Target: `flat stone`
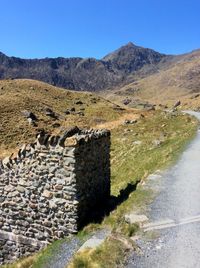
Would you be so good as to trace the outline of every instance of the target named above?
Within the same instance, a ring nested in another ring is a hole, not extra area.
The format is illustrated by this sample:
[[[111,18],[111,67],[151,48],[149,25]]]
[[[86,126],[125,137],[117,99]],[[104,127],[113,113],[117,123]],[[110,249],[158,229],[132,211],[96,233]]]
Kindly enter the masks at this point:
[[[78,251],[78,252],[83,250],[87,248],[91,248],[92,249],[97,247],[102,244],[105,239],[94,238],[90,238],[92,239],[87,240],[80,248]]]
[[[4,166],[9,166],[10,162],[10,157],[7,157],[3,159],[2,162],[3,166],[6,167]]]
[[[141,223],[147,222],[148,221],[148,217],[145,215],[139,215],[131,213],[132,214],[126,214],[125,217],[125,221],[130,224]]]
[[[77,145],[77,139],[74,137],[69,137],[71,138],[67,138],[64,143],[64,146],[66,147],[70,146],[68,147],[75,146]]]
[[[157,180],[162,178],[162,176],[158,174],[150,174],[147,178],[147,180]]]
[[[43,197],[48,198],[52,198],[53,194],[53,193],[47,190],[44,190],[44,192],[42,194]]]
[[[141,145],[142,143],[142,141],[136,140],[138,141],[134,141],[133,144],[136,145]]]
[[[15,187],[11,185],[6,185],[4,189],[6,192],[11,192],[15,190]]]
[[[20,186],[29,186],[29,183],[26,181],[22,179],[20,179],[18,183]]]
[[[103,230],[98,233],[97,233],[94,235],[89,239],[79,248],[78,252],[79,252],[87,248],[89,248],[93,249],[97,247],[102,244],[105,240],[111,233],[111,231],[109,230]]]
[[[18,192],[23,193],[25,192],[25,188],[19,185],[18,185],[16,189],[17,189]]]
[[[14,197],[19,196],[19,192],[17,191],[13,191],[15,192],[11,192],[6,196],[10,197]]]

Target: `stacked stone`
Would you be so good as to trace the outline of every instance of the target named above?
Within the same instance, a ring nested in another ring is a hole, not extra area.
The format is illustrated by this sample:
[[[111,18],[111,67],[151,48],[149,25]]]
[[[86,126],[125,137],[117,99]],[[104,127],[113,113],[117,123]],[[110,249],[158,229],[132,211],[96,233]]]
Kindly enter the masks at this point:
[[[12,156],[4,159],[0,164],[0,263],[12,260],[21,256],[28,255],[54,240],[76,232],[89,215],[90,211],[101,201],[108,199],[110,192],[110,161],[109,157],[110,143],[110,133],[106,130],[80,130],[77,128],[73,128],[65,132],[63,136],[52,136],[44,134],[40,134],[35,142],[29,145],[24,145],[19,151],[16,156]]]

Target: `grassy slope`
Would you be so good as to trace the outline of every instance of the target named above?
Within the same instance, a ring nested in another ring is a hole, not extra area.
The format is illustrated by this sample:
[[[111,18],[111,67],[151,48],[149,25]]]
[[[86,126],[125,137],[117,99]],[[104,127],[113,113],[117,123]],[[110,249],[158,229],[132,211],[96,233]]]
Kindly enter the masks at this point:
[[[125,127],[121,127],[113,130],[112,135],[112,194],[117,196],[121,190],[125,188],[128,183],[135,183],[138,179],[143,181],[150,174],[154,172],[158,169],[162,169],[167,167],[179,156],[183,149],[196,132],[197,126],[197,121],[189,117],[181,115],[174,117],[157,112],[149,118],[141,121],[135,125],[128,128],[134,132],[127,132]],[[127,248],[128,237],[133,235],[137,230],[137,226],[132,226],[124,222],[124,215],[131,211],[144,211],[146,206],[152,199],[152,193],[140,188],[130,194],[129,198],[120,205],[108,216],[104,220],[102,226],[110,226],[113,231],[113,236],[119,236],[122,238],[127,237],[126,243],[122,243],[119,238],[116,244],[116,239],[109,238],[99,247],[95,250],[87,250],[76,255],[69,268],[77,268],[84,267],[90,268],[94,267],[99,268],[104,268],[108,267],[112,268],[119,267],[123,267],[122,262],[128,249],[130,250],[130,244]],[[159,139],[164,141],[160,146],[155,146],[154,141]],[[132,145],[135,140],[143,141],[141,145]]]
[[[197,121],[187,116],[180,115],[174,116],[157,111],[151,114],[147,117],[139,120],[137,124],[128,126],[120,125],[112,129],[112,148],[111,155],[112,163],[111,167],[112,171],[112,195],[118,196],[121,190],[125,189],[128,183],[134,184],[138,179],[143,181],[151,173],[159,169],[165,168],[171,164],[179,155],[187,143],[195,134],[197,127]],[[75,268],[86,267],[91,268],[96,267],[100,268],[113,267],[122,267],[122,263],[127,251],[130,247],[129,242],[123,242],[137,230],[137,226],[131,226],[124,222],[124,215],[130,211],[145,210],[145,204],[148,204],[152,199],[152,193],[139,189],[129,194],[129,198],[116,208],[109,216],[105,217],[101,224],[91,224],[85,227],[83,233],[87,233],[94,229],[108,227],[112,229],[113,235],[106,240],[100,247],[95,250],[87,250],[80,254],[76,255],[70,267]],[[48,259],[53,255],[53,251],[57,249],[57,242],[30,260],[34,268],[42,268]],[[161,146],[155,146],[155,140],[162,140]],[[137,145],[133,143],[140,140],[142,143]],[[24,259],[25,265],[20,267],[25,268],[27,259]],[[8,266],[8,268],[14,268],[18,266]],[[115,240],[119,235],[120,239]]]
[[[58,133],[67,125],[77,124],[80,126],[85,126],[96,125],[110,128],[112,132],[111,164],[112,176],[112,196],[118,196],[121,190],[125,189],[128,183],[134,184],[137,180],[143,180],[151,173],[158,169],[163,168],[170,164],[179,154],[187,142],[194,135],[197,124],[196,120],[192,119],[188,116],[179,115],[175,116],[161,112],[161,111],[146,113],[144,118],[139,119],[135,125],[123,125],[122,123],[125,118],[133,118],[138,116],[134,111],[117,111],[113,109],[113,104],[89,93],[80,93],[68,91],[56,88],[43,83],[29,80],[0,81],[0,100],[2,104],[0,108],[0,155],[7,153],[22,143],[31,141],[39,128],[44,128],[49,131]],[[149,202],[151,193],[138,190],[129,194],[129,198],[116,208],[109,216],[105,217],[102,223],[96,225],[92,224],[88,225],[82,233],[86,233],[96,228],[110,227],[114,233],[126,237],[132,235],[138,226],[130,226],[125,223],[123,219],[126,212],[139,209],[144,208],[144,204]],[[71,267],[106,267],[109,262],[109,267],[116,267],[116,263],[121,264],[122,256],[125,256],[124,245],[121,241],[110,238],[100,247],[96,250],[84,252],[84,254],[76,256]],[[56,242],[40,253],[28,258],[18,261],[20,262],[5,267],[19,267],[24,268],[34,264],[33,267],[44,267],[44,265],[57,249],[60,242]],[[37,128],[29,126],[21,114],[24,109],[30,110],[36,114],[40,120]],[[77,115],[69,115],[65,116],[64,111],[68,108],[76,107],[79,111],[80,106],[73,103],[77,100],[81,100],[84,104],[81,107],[85,107],[85,116],[81,117]],[[43,110],[46,107],[50,107],[61,116],[59,121],[61,128],[54,128],[53,125],[56,121],[52,120],[45,116]],[[155,140],[162,140],[161,146],[155,146]],[[95,96],[97,103],[92,103]],[[107,253],[112,251],[112,257]],[[139,140],[141,144],[135,145]]]
[[[187,115],[180,114],[175,117],[170,114],[166,114],[162,112],[155,112],[150,117],[140,120],[136,125],[130,126],[128,133],[125,127],[116,128],[112,133],[112,164],[111,168],[112,174],[112,195],[117,196],[123,188],[124,189],[129,182],[133,184],[137,181],[143,181],[150,174],[159,169],[167,168],[180,154],[189,140],[195,135],[197,127],[197,119],[192,119]],[[118,207],[116,211],[109,216],[105,221],[109,222],[113,217],[117,222],[124,214],[126,209],[130,209],[134,201],[130,198],[119,207]],[[155,144],[157,140],[161,141],[160,145]],[[138,141],[142,143],[138,145],[133,144]]]
[[[0,158],[9,154],[18,146],[20,146],[24,143],[33,141],[38,130],[42,128],[51,133],[57,133],[62,132],[65,127],[73,125],[77,125],[81,127],[95,126],[101,122],[105,122],[116,119],[123,114],[123,111],[118,111],[113,109],[114,105],[111,103],[93,94],[87,93],[82,93],[65,90],[48,85],[44,83],[32,80],[5,80],[0,82]],[[38,127],[29,126],[27,119],[23,117],[22,112],[24,109],[32,112],[39,118]],[[54,120],[44,114],[44,108],[50,108],[59,115],[59,120]],[[82,107],[85,116],[75,115],[65,115],[64,111],[73,107],[79,112]],[[82,101],[83,105],[76,104],[74,103],[79,100]],[[55,127],[56,122],[60,124],[60,127]]]

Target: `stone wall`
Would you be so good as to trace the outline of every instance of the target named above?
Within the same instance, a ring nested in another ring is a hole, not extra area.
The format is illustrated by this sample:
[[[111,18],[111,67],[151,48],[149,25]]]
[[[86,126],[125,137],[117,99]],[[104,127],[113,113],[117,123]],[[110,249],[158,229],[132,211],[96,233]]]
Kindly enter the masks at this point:
[[[99,203],[108,201],[110,193],[110,132],[106,130],[80,130],[76,127],[65,132],[63,136],[52,136],[42,133],[38,136],[36,141],[33,144],[25,145],[19,150],[17,154],[5,159],[0,162],[0,263],[10,261],[21,256],[28,255],[38,250],[54,240],[61,238],[69,234],[75,233],[88,219],[93,210],[97,208]]]

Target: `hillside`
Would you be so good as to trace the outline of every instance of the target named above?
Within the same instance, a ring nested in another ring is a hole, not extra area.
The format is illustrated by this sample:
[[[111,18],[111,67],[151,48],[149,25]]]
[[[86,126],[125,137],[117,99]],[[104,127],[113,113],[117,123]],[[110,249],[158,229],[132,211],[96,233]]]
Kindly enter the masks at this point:
[[[46,83],[68,89],[82,91],[94,91],[110,100],[122,104],[127,98],[130,107],[135,107],[146,102],[157,104],[171,105],[179,99],[185,108],[200,108],[200,97],[196,95],[200,92],[200,49],[190,53],[176,56],[160,54],[154,50],[137,46],[130,42],[99,60],[92,58],[60,58],[30,59],[22,59],[14,57],[9,57],[0,52],[0,79],[27,78],[46,82]]]
[[[55,134],[63,133],[66,127],[76,125],[83,127],[111,128],[111,148],[110,152],[111,160],[111,201],[106,209],[107,213],[96,222],[89,224],[76,235],[56,241],[43,250],[27,258],[23,258],[12,264],[3,266],[8,268],[21,267],[45,267],[50,264],[56,268],[58,255],[66,266],[71,261],[72,267],[80,267],[80,263],[86,266],[88,262],[97,264],[98,267],[102,266],[116,267],[117,263],[123,263],[128,253],[135,247],[130,238],[138,231],[139,226],[125,221],[125,215],[134,211],[142,211],[152,199],[152,194],[148,189],[136,188],[136,184],[140,181],[140,186],[144,184],[148,175],[167,166],[174,161],[188,141],[195,135],[197,127],[197,121],[189,116],[178,112],[149,111],[129,109],[124,109],[94,94],[87,92],[83,93],[61,89],[44,83],[32,80],[16,80],[0,80],[0,158],[15,152],[15,149],[25,143],[34,141],[36,133],[43,130]],[[81,251],[75,255],[78,248],[71,249],[74,259],[69,255],[68,262],[64,259],[65,253],[69,254],[66,249],[71,248],[75,240],[82,243],[94,232],[107,230],[109,228],[112,232],[100,247],[91,251]],[[129,119],[137,119],[131,123]],[[113,253],[111,258],[108,252]],[[124,123],[128,119],[130,123]],[[130,243],[131,247],[127,247]]]
[[[129,83],[117,88],[112,94],[104,92],[110,99],[120,102],[127,98],[131,100],[129,106],[134,106],[134,103],[138,103],[142,100],[157,104],[164,104],[171,105],[179,98],[182,102],[183,107],[187,108],[198,108],[200,105],[200,95],[199,97],[200,89],[200,49],[187,54],[175,57],[174,57],[172,61],[161,68],[157,72],[142,79],[139,79],[133,82]]]
[[[116,114],[113,112],[112,105],[107,111],[105,104],[110,105],[106,102],[101,105],[102,113],[109,117],[105,123],[106,127],[112,126],[111,135],[111,201],[106,208],[109,213],[104,217],[88,225],[76,235],[55,241],[45,249],[26,258],[22,258],[12,264],[3,266],[1,268],[14,268],[18,267],[25,268],[30,267],[35,268],[42,267],[56,267],[61,260],[63,267],[95,267],[122,267],[128,255],[133,250],[138,250],[132,239],[141,235],[141,230],[137,224],[128,223],[125,219],[125,215],[146,213],[147,206],[151,202],[155,192],[147,187],[148,179],[148,174],[154,174],[160,170],[164,169],[178,157],[187,143],[196,133],[198,123],[195,119],[181,113],[175,113],[159,111],[153,111],[146,113],[142,112],[145,116],[140,117],[136,123],[127,125],[121,121],[121,117],[125,118],[123,111]],[[111,234],[107,238],[99,247],[81,251],[77,251],[82,243],[95,234],[96,235],[99,231],[104,233],[107,230],[111,230]],[[59,91],[52,87],[51,96]],[[39,92],[39,85],[44,91],[44,84],[39,83],[37,90]],[[137,115],[132,111],[129,115],[139,116],[141,111]],[[22,81],[22,83],[30,86],[29,81]],[[112,116],[117,118],[109,123]],[[90,118],[93,113],[88,113],[87,117]],[[135,184],[140,181],[137,188]],[[13,126],[13,131],[18,127]],[[17,139],[14,135],[12,139]],[[36,88],[36,82],[30,81],[35,84]],[[98,104],[102,103],[101,99]],[[154,178],[154,183],[157,185]],[[18,88],[22,86],[18,85]]]
[[[137,72],[145,67],[145,70],[140,72],[147,74],[154,72],[158,63],[167,57],[167,56],[154,51],[150,49],[143,48],[130,43],[122,47],[106,56],[101,61],[93,58],[82,58],[78,57],[74,58],[61,58],[63,57],[56,58],[34,59],[24,59],[13,57],[9,57],[2,53],[0,53],[0,79],[15,78],[25,78],[43,81],[53,85],[69,89],[94,91],[98,91],[103,89],[112,88],[122,83],[130,74],[137,75]]]
[[[54,87],[44,83],[32,80],[2,80],[0,84],[0,158],[6,156],[18,146],[34,140],[36,134],[43,129],[51,133],[58,133],[63,131],[66,127],[76,125],[83,127],[91,127],[100,124],[104,127],[104,124],[109,121],[116,120],[125,113],[120,108],[108,101],[90,93],[83,93],[75,92]],[[29,117],[33,117],[35,116],[37,120],[30,121]],[[30,111],[34,115],[30,116]]]

